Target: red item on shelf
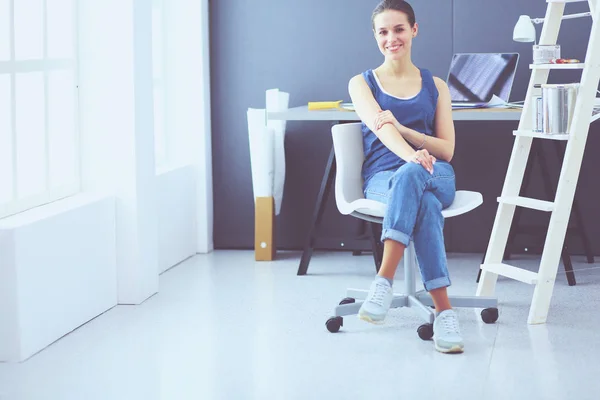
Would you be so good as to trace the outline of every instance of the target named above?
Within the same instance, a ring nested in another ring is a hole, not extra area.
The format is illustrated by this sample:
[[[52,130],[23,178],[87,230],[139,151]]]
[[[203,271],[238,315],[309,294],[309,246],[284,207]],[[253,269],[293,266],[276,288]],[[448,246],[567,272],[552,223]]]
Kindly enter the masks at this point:
[[[565,64],[576,63],[580,63],[580,60],[576,59],[566,59],[560,58],[562,59],[554,59],[550,62],[556,64]]]

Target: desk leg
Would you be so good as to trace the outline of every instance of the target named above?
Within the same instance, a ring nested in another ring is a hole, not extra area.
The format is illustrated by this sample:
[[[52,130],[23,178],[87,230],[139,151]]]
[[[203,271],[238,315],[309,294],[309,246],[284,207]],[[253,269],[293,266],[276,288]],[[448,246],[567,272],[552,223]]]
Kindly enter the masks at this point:
[[[335,174],[335,156],[333,144],[330,153],[322,180],[320,189],[317,198],[307,240],[306,240],[297,274],[298,275],[305,275],[312,255],[317,229],[321,221],[322,216],[326,206],[326,202],[332,186]]]
[[[583,220],[579,206],[578,207],[577,196],[575,195],[574,197],[572,210],[575,215],[576,224],[578,228],[588,263],[594,263],[594,257],[590,242],[584,225]],[[564,160],[564,155],[565,149],[559,141],[553,141],[555,145],[556,152],[559,160]]]
[[[573,286],[576,285],[576,281],[574,273],[570,256],[568,252],[567,243],[569,235],[569,229],[567,229],[561,254],[563,262],[566,276],[569,286]],[[543,181],[546,193],[549,198],[554,198],[555,194],[551,184],[550,179],[548,172],[548,165],[540,143],[540,147],[538,147],[538,152],[539,164],[541,169]]]
[[[531,154],[529,158],[520,194],[522,197],[525,193],[525,189],[528,187],[533,161],[537,156],[540,167],[542,178],[545,190],[548,197],[553,197],[554,193],[548,172],[548,165],[545,156],[541,147],[541,143],[534,141]],[[510,259],[511,251],[511,246],[516,235],[521,232],[526,233],[542,235],[548,231],[541,227],[532,227],[529,229],[525,229],[519,226],[522,208],[516,208],[515,215],[511,227],[504,256],[504,259]],[[574,199],[572,211],[575,215],[578,232],[582,240],[587,257],[588,263],[593,263],[594,259],[590,244],[585,229],[582,217],[575,197]],[[561,252],[561,256],[564,266],[566,278],[569,286],[577,285],[570,256],[566,242],[569,236],[570,228],[569,228],[565,237],[565,242]],[[564,154],[560,143],[556,142],[555,146],[559,160],[563,160]],[[481,273],[481,269],[478,274],[477,281],[478,283]]]
[[[367,221],[361,220],[360,225],[361,232],[360,237],[367,236],[371,237],[370,233],[367,233],[367,227],[369,223]],[[353,256],[358,256],[362,255],[362,251],[360,250],[353,250],[352,253]]]
[[[509,232],[503,256],[503,260],[509,260],[511,255],[511,247],[517,233],[517,226],[520,220],[522,208],[517,206],[515,211]],[[534,159],[537,153],[537,148],[538,142],[534,140],[532,144],[523,179],[519,195],[523,197],[526,188],[529,184]],[[479,269],[476,281],[478,284],[483,270]],[[487,252],[487,248],[481,260],[481,264],[484,264]]]
[[[530,180],[534,161],[537,157],[541,172],[544,188],[548,197],[552,199],[553,195],[552,185],[548,173],[548,167],[544,153],[539,141],[533,141],[532,146],[520,192],[520,196],[525,196],[525,192]],[[541,227],[531,227],[529,230],[519,226],[523,208],[518,207],[515,211],[515,214],[512,222],[504,255],[504,260],[509,260],[511,256],[511,248],[517,234],[522,233],[538,234],[543,235],[547,230]],[[562,249],[561,256],[564,266],[569,287],[576,285],[576,281],[569,253],[565,242]],[[481,275],[481,269],[478,274],[477,283]],[[567,240],[568,234],[564,240]]]
[[[368,222],[370,229],[370,237],[373,255],[377,274],[379,271],[382,263],[383,253],[383,244],[381,241],[381,225],[372,222]]]
[[[503,256],[503,260],[510,260],[511,252],[511,247],[517,233],[517,226],[520,220],[522,209],[521,207],[516,207],[515,211],[507,239]],[[538,142],[534,140],[531,147],[530,154],[527,161],[519,195],[524,196],[525,188],[528,187],[534,160],[537,154],[537,148]],[[478,284],[483,270],[479,269],[476,281]],[[485,250],[480,264],[484,264],[487,251],[487,249]]]
[[[519,194],[519,196],[525,196],[526,189],[529,185],[535,159],[540,154],[539,141],[534,140],[527,163],[525,173]],[[504,260],[510,260],[511,254],[511,249],[518,231],[520,221],[523,208],[521,207],[516,207],[515,212],[509,233],[508,239],[504,253]],[[542,173],[547,173],[547,171],[542,171]]]

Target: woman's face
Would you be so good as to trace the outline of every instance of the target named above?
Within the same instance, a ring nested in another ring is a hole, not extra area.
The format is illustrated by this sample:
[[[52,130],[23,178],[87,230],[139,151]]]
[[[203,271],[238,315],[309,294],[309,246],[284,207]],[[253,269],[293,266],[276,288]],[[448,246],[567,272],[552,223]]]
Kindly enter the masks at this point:
[[[380,51],[387,59],[396,60],[402,59],[405,55],[409,54],[412,46],[412,39],[416,36],[418,29],[417,23],[411,28],[406,14],[396,10],[387,10],[375,16],[374,23],[374,32],[378,45]]]

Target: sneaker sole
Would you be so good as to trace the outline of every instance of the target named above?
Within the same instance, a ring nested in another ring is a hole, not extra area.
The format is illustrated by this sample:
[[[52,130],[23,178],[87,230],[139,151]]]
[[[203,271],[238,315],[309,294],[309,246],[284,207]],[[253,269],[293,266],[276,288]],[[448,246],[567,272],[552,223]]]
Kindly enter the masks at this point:
[[[371,318],[369,315],[365,314],[358,314],[358,318],[363,321],[377,325],[383,325],[384,323],[384,319],[379,320]]]
[[[452,347],[448,349],[442,348],[435,344],[435,349],[439,352],[447,354],[455,354],[462,353],[464,352],[464,348],[460,346],[457,345]]]

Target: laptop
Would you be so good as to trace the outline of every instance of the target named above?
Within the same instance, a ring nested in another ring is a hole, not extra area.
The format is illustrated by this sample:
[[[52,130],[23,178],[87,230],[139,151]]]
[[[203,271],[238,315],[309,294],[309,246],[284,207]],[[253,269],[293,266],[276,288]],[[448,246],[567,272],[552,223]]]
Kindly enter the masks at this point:
[[[447,78],[453,108],[468,107],[483,107],[491,100],[494,95],[503,101],[508,103],[514,80],[519,57],[519,53],[458,53],[453,55]]]

